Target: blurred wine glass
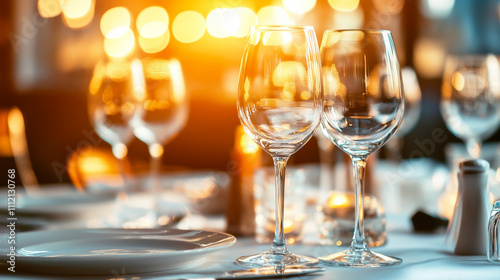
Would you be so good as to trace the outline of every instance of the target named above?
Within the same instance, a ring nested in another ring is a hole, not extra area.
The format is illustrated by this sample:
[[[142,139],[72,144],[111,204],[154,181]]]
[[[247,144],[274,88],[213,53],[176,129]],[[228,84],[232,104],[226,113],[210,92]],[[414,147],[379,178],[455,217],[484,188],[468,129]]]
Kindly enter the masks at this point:
[[[411,67],[403,67],[401,71],[405,100],[405,106],[403,119],[401,124],[393,138],[385,145],[388,151],[388,158],[398,163],[402,159],[401,152],[403,141],[403,137],[407,135],[411,131],[412,131],[417,124],[420,117],[421,105],[421,90],[416,73]]]
[[[163,145],[170,141],[180,132],[187,122],[188,114],[188,101],[181,66],[178,60],[174,59],[169,60],[158,58],[148,58],[134,64],[132,70],[134,74],[136,91],[135,112],[130,122],[133,128],[133,132],[136,137],[147,145],[151,159],[151,181],[152,179],[151,192],[153,201],[149,212],[146,219],[149,223],[148,227],[156,227],[164,225],[160,211],[161,191],[160,171],[161,169],[161,159],[164,152]]]
[[[328,139],[351,157],[355,179],[355,226],[351,246],[345,251],[326,256],[320,257],[321,263],[328,265],[363,267],[373,267],[393,265],[401,263],[401,259],[395,258],[372,252],[367,246],[365,237],[364,216],[364,202],[365,170],[368,157],[382,146],[395,134],[404,114],[404,98],[400,70],[397,56],[391,33],[384,30],[327,30],[324,34],[321,47],[321,59],[323,72],[324,96],[324,107],[321,119],[321,128]]]
[[[276,217],[275,236],[271,249],[266,252],[248,256],[238,257],[237,263],[244,266],[281,266],[299,264],[313,264],[319,261],[314,258],[293,254],[288,251],[284,234],[284,194],[286,165],[289,157],[305,145],[312,136],[320,120],[322,106],[321,73],[317,40],[312,27],[290,26],[253,26],[248,37],[241,64],[237,104],[238,115],[246,133],[265,151],[272,156],[275,169],[276,209]]]
[[[134,99],[131,62],[127,60],[112,60],[98,63],[94,70],[93,76],[89,87],[88,108],[89,117],[96,132],[101,138],[112,146],[112,151],[118,162],[118,169],[120,177],[120,186],[124,186],[121,191],[126,191],[127,185],[127,181],[125,177],[124,162],[128,151],[126,146],[131,140],[133,136],[133,128],[128,124],[133,115],[135,106]]]
[[[453,134],[465,142],[467,151],[470,157],[477,158],[481,157],[481,145],[484,140],[494,134],[500,123],[500,68],[499,57],[494,55],[479,55],[449,56],[446,61],[442,87],[441,111],[447,127]]]

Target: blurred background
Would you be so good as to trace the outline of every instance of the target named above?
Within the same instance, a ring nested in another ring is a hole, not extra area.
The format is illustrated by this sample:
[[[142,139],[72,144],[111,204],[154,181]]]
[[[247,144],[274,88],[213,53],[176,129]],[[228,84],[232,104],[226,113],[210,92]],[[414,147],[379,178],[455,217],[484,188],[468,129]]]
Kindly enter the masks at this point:
[[[446,54],[452,53],[500,53],[500,0],[274,0],[207,0],[203,1],[115,0],[6,0],[0,13],[0,109],[6,110],[16,105],[24,117],[27,145],[34,171],[39,183],[70,182],[66,165],[72,156],[89,147],[97,147],[105,151],[111,151],[110,145],[100,139],[94,131],[88,117],[87,100],[89,85],[95,65],[107,56],[114,57],[124,56],[145,57],[151,54],[168,59],[175,58],[181,62],[187,91],[190,97],[190,111],[187,125],[178,136],[165,146],[164,167],[230,171],[235,140],[235,132],[239,124],[236,109],[236,95],[240,61],[249,26],[256,24],[297,24],[314,26],[319,42],[325,29],[362,28],[387,29],[392,31],[401,65],[412,67],[416,72],[422,92],[422,102],[420,118],[415,128],[404,136],[403,158],[429,157],[439,161],[445,161],[444,146],[450,142],[461,142],[446,129],[439,110],[441,82]],[[148,151],[146,146],[135,138],[129,146],[129,161],[134,172],[148,172]],[[292,158],[292,163],[319,162],[319,154],[316,139],[312,140]],[[14,167],[10,145],[4,133],[0,137],[0,163],[3,170]],[[436,128],[443,133],[431,145],[421,144],[436,136]],[[6,123],[2,121],[0,131],[6,132]],[[487,141],[499,140],[497,133]]]

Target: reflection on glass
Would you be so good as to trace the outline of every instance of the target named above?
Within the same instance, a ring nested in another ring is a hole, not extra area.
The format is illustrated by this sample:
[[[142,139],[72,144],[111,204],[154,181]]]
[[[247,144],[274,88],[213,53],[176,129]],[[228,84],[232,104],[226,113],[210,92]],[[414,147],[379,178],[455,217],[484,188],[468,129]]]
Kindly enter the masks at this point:
[[[350,248],[345,251],[320,258],[321,262],[328,265],[363,267],[374,267],[392,265],[400,263],[401,259],[386,256],[373,252],[367,248],[364,229],[364,197],[365,169],[368,156],[385,144],[394,134],[403,117],[404,101],[399,65],[391,33],[383,30],[342,30],[338,31],[325,31],[323,38],[321,49],[324,89],[324,106],[321,122],[321,126],[324,133],[332,142],[351,157],[354,168],[353,173],[355,177],[355,223],[354,234]]]
[[[278,266],[298,264],[309,264],[318,263],[317,259],[293,254],[288,251],[284,235],[285,230],[284,217],[285,170],[288,158],[303,146],[312,136],[319,123],[322,105],[321,82],[321,71],[319,63],[319,52],[313,27],[261,26],[251,28],[241,65],[237,106],[239,118],[246,132],[259,146],[273,157],[275,169],[275,210],[276,217],[274,241],[270,250],[263,253],[238,258],[237,263],[244,266]]]
[[[153,59],[145,59],[141,62],[135,61],[132,70],[134,72],[135,100],[135,109],[134,114],[130,122],[133,128],[133,133],[138,139],[147,144],[151,158],[151,168],[153,205],[151,210],[148,215],[151,227],[161,226],[162,216],[159,210],[161,187],[159,175],[161,159],[164,152],[163,145],[174,138],[186,124],[188,115],[188,101],[182,72],[180,64],[176,59],[167,60],[158,58]]]
[[[113,61],[99,63],[95,68],[94,73],[89,88],[88,107],[88,111],[91,122],[96,132],[101,138],[112,146],[113,155],[117,158],[119,171],[121,178],[121,184],[124,185],[126,181],[124,175],[124,159],[127,154],[127,145],[133,137],[133,131],[129,124],[129,122],[133,115],[135,106],[134,101],[132,74],[130,61],[124,60],[111,60]]]
[[[479,55],[469,56],[449,56],[446,62],[445,71],[443,79],[442,90],[441,111],[447,127],[454,135],[465,141],[469,155],[474,158],[479,158],[481,155],[481,145],[482,141],[494,134],[500,123],[500,78],[500,68],[499,57],[492,55],[481,56]]]

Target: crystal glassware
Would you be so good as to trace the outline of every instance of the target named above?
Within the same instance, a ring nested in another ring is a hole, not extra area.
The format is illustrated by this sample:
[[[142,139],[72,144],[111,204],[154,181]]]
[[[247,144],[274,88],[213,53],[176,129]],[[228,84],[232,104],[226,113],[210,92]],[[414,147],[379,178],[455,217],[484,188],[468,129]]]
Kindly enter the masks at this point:
[[[135,82],[135,112],[130,122],[133,128],[133,132],[136,137],[147,145],[151,160],[151,178],[152,182],[151,189],[152,201],[151,208],[144,223],[144,227],[161,227],[166,220],[160,212],[161,190],[160,172],[161,160],[164,152],[163,145],[174,138],[186,124],[188,116],[188,101],[181,66],[178,60],[174,59],[169,60],[158,58],[146,58],[133,65],[133,69]]]
[[[284,205],[285,171],[288,158],[306,144],[313,135],[316,128],[319,124],[323,102],[321,87],[321,72],[318,47],[315,33],[312,27],[294,26],[254,26],[249,33],[241,64],[237,104],[238,115],[246,133],[265,151],[272,156],[275,170],[275,208],[276,214],[275,235],[271,249],[263,253],[237,258],[237,264],[245,266],[278,266],[319,263],[317,259],[293,254],[288,251],[284,235]]]
[[[321,127],[325,135],[337,146],[351,157],[354,169],[355,183],[355,226],[352,242],[349,248],[345,251],[319,258],[323,264],[330,265],[364,267],[374,267],[392,265],[400,263],[401,259],[390,257],[375,253],[368,249],[365,238],[364,218],[364,190],[366,161],[368,156],[385,144],[394,134],[402,119],[404,111],[404,99],[400,69],[391,33],[384,30],[327,30],[324,34],[321,47],[321,53],[324,89],[324,106],[321,122]]]
[[[500,264],[500,231],[499,227],[500,223],[500,200],[494,203],[490,215],[488,226],[488,249],[487,253],[488,259],[491,262]]]
[[[126,186],[126,181],[124,169],[124,160],[127,154],[127,145],[133,137],[133,128],[128,124],[133,115],[135,106],[134,99],[134,92],[133,79],[131,66],[132,62],[128,60],[111,60],[98,63],[94,70],[93,76],[89,87],[88,108],[89,117],[96,132],[101,138],[112,146],[112,151],[118,162],[118,169],[122,186]]]
[[[473,158],[479,158],[481,155],[481,145],[482,141],[494,134],[500,123],[500,73],[500,69],[499,56],[491,55],[479,55],[449,56],[446,61],[442,87],[441,112],[445,121],[447,128],[456,136],[465,142],[468,154]]]

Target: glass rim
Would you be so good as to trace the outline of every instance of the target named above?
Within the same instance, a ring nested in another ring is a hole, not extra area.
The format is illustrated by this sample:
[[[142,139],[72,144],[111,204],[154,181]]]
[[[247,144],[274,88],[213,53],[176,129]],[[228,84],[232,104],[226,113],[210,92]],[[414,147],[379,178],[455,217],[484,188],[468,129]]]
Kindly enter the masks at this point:
[[[304,25],[254,25],[250,27],[252,31],[256,30],[257,31],[286,31],[305,30],[314,30],[314,26]]]
[[[324,34],[336,32],[355,32],[374,33],[382,33],[382,34],[386,33],[391,34],[391,32],[390,30],[382,29],[329,29],[324,31]]]

